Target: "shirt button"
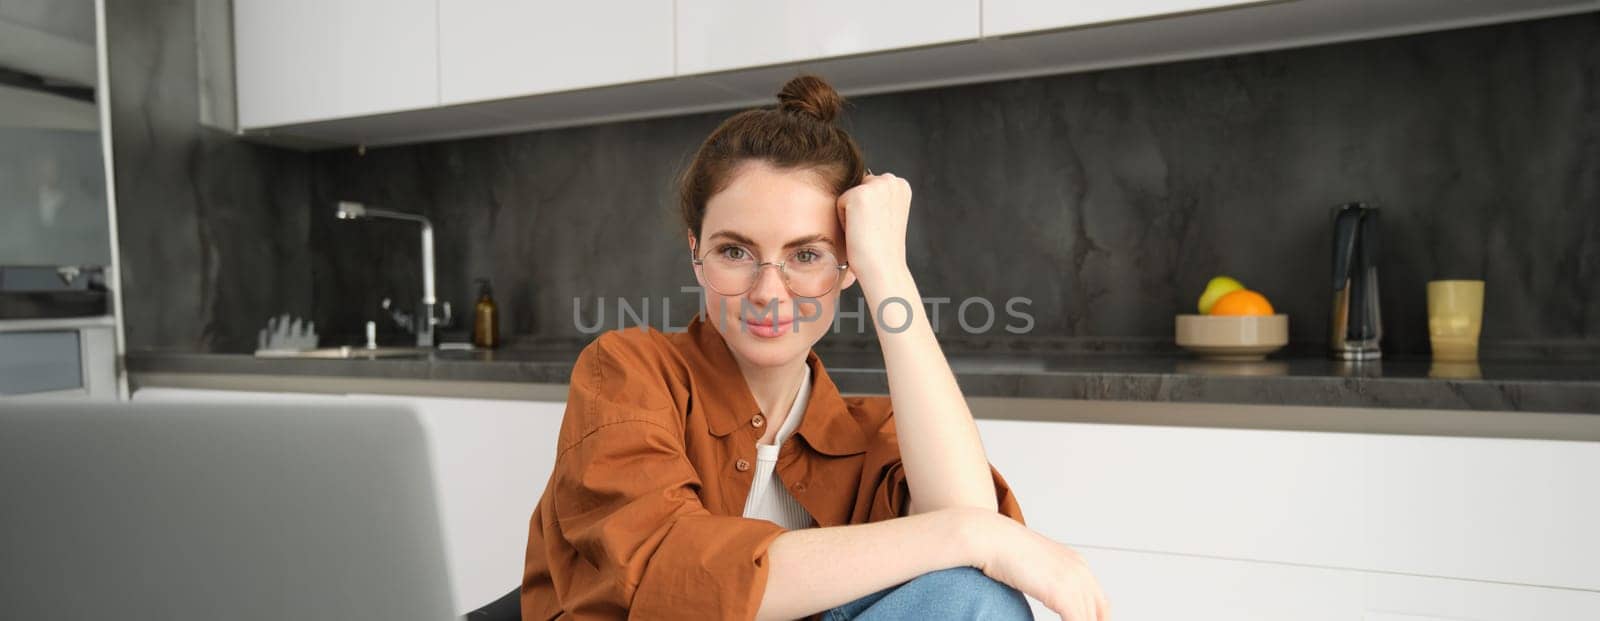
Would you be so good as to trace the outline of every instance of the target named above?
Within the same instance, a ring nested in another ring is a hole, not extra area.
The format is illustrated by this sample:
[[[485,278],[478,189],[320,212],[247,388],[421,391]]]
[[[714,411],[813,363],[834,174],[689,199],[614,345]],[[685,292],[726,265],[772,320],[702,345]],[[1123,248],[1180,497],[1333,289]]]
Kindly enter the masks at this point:
[[[763,415],[758,413],[752,418],[751,423],[753,427],[759,428],[763,426],[765,420]]]
[[[749,469],[750,465],[748,461],[743,459],[738,459],[735,464],[735,468],[739,471],[743,472]]]

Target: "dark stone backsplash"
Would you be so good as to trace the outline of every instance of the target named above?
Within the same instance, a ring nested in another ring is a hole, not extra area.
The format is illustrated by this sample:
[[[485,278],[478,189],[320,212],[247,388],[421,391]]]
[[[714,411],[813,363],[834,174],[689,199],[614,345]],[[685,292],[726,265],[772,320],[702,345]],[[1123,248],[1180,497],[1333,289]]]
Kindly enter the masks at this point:
[[[127,344],[130,350],[155,348],[244,351],[254,348],[256,332],[274,312],[311,313],[312,249],[308,244],[310,161],[305,154],[247,143],[199,124],[194,0],[163,0],[159,2],[108,3],[105,9],[111,98],[111,116]]]
[[[1382,206],[1382,299],[1386,354],[1427,354],[1424,282],[1436,278],[1486,278],[1485,353],[1594,354],[1600,335],[1600,13],[1561,18],[1241,56],[855,98],[843,121],[861,143],[872,168],[909,178],[915,193],[908,254],[924,296],[952,298],[938,326],[948,349],[1044,349],[1093,352],[1171,349],[1173,314],[1190,312],[1207,278],[1235,275],[1290,316],[1292,351],[1317,352],[1325,341],[1330,300],[1331,207],[1358,199]],[[384,296],[411,305],[421,294],[416,227],[407,223],[335,220],[334,205],[341,198],[426,215],[435,222],[439,294],[468,319],[477,277],[493,279],[504,332],[514,344],[579,343],[588,338],[573,325],[574,297],[591,321],[599,300],[654,300],[673,298],[673,325],[683,325],[696,299],[678,289],[694,283],[673,197],[673,180],[699,142],[728,112],[376,149],[300,153],[243,143],[194,125],[193,47],[149,37],[192,29],[192,11],[179,2],[154,11],[109,8],[119,198],[130,348],[248,351],[268,316],[285,311],[312,318],[330,339],[355,341],[367,320],[379,320],[387,338],[401,340],[378,306]],[[999,314],[988,335],[966,335],[956,322],[954,304],[972,296],[992,300]],[[1005,333],[1004,302],[1030,297],[1033,331],[1021,337]],[[864,336],[836,339],[831,348],[871,346]]]

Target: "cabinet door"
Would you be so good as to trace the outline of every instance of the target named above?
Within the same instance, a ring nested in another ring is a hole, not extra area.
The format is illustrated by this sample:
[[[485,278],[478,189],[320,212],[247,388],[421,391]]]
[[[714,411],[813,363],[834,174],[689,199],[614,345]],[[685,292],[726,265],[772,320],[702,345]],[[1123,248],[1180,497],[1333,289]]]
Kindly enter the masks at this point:
[[[433,0],[234,0],[235,61],[239,125],[247,129],[432,107],[438,104],[437,2]]]
[[[1529,440],[978,420],[991,461],[1013,486],[1029,525],[1070,544],[1268,562],[1300,564],[1595,591],[1600,590],[1600,536],[1594,527],[1600,516],[1600,443]],[[1182,404],[1172,406],[1173,420],[1181,420]],[[1092,401],[1062,407],[1098,407]]]
[[[1103,588],[1118,621],[1228,621],[1246,619],[1313,621],[1574,621],[1600,619],[1600,592],[1349,570],[1301,565],[1237,560],[1078,546],[1078,550]],[[1037,619],[1055,619],[1048,609],[1030,598]]]
[[[586,2],[547,0],[439,0],[440,87],[443,104],[453,104],[666,78],[673,76],[673,0],[602,0]]]
[[[1364,621],[1590,621],[1600,618],[1600,591],[1554,588],[1383,573],[1365,573]]]
[[[996,36],[1026,32],[1093,25],[1110,22],[1131,20],[1260,3],[1265,0],[1123,0],[1116,2],[1091,2],[1085,1],[1061,2],[1049,0],[984,0],[982,7],[982,36]]]
[[[80,337],[78,330],[56,330],[31,332],[0,332],[0,396],[67,391],[85,387],[82,363]]]
[[[751,2],[747,0],[699,0],[677,4],[677,74],[686,75],[976,39],[978,32],[979,1],[975,0],[888,0],[869,2],[842,0],[817,0],[810,2]]]
[[[1242,620],[1361,621],[1364,597],[1364,574],[1357,572],[1302,565],[1257,562],[1079,546],[1074,546],[1102,587],[1117,621],[1237,621]],[[1030,597],[1036,620],[1051,620],[1059,618]]]

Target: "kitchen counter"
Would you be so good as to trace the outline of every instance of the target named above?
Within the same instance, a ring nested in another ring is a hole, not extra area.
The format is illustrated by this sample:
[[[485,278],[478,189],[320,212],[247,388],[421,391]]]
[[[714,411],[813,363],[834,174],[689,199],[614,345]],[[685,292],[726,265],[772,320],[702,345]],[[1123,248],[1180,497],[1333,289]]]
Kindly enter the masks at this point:
[[[113,317],[109,315],[99,315],[95,316],[52,318],[18,319],[0,319],[0,332],[31,332],[71,330],[86,328],[112,328],[116,325]]]
[[[965,354],[953,353],[948,357],[965,394],[971,398],[992,398],[1371,408],[1397,408],[1488,412],[1600,413],[1600,361],[1483,361],[1478,364],[1437,364],[1425,359],[1352,364],[1314,357],[1292,357],[1252,363],[1208,362],[1182,354]],[[250,388],[250,378],[273,378],[317,392],[339,391],[359,379],[380,389],[344,389],[348,392],[398,392],[404,394],[441,394],[428,388],[429,383],[470,383],[484,395],[534,394],[534,398],[560,400],[578,352],[576,348],[479,351],[437,351],[420,357],[377,359],[269,359],[240,354],[145,351],[130,353],[126,362],[134,385],[197,387],[193,377],[231,378],[228,386]],[[833,380],[845,394],[886,394],[887,382],[880,355],[874,352],[820,352]],[[527,385],[544,387],[535,393],[516,392]]]

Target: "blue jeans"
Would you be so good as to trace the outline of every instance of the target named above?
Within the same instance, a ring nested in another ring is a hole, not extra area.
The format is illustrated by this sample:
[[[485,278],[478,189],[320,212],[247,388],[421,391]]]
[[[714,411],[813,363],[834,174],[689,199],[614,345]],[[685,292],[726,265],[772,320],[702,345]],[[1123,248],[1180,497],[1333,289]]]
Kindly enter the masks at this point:
[[[958,567],[926,573],[907,582],[881,590],[823,613],[822,621],[886,621],[944,619],[996,621],[1033,620],[1031,609],[1022,593],[989,577],[974,567]]]

